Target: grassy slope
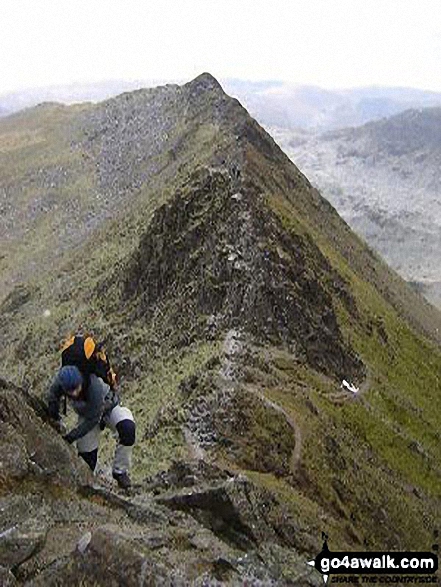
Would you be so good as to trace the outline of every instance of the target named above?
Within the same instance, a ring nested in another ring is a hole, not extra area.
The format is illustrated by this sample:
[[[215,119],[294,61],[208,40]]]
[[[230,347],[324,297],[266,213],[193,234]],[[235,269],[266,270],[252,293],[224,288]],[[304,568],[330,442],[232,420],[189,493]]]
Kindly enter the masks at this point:
[[[356,541],[397,546],[404,535],[406,544],[420,549],[422,544],[429,546],[440,520],[441,474],[440,448],[441,400],[440,394],[441,356],[438,344],[441,324],[439,313],[417,296],[369,250],[307,186],[298,175],[299,191],[289,190],[288,174],[281,174],[279,169],[260,178],[261,189],[266,193],[269,207],[279,215],[288,230],[311,235],[331,264],[348,283],[356,301],[359,319],[355,320],[340,303],[336,301],[340,324],[346,338],[359,354],[369,370],[366,391],[358,398],[347,398],[329,382],[309,380],[307,399],[302,388],[296,390],[299,373],[298,367],[292,364],[282,369],[288,376],[280,385],[268,390],[269,397],[277,400],[301,422],[301,429],[306,430],[304,466],[308,481],[304,487],[306,494],[331,507],[336,518],[340,518],[340,540]],[[253,176],[256,169],[263,169],[263,157],[253,146],[249,152],[249,167]],[[417,332],[409,327],[409,322],[417,328]]]
[[[89,108],[85,105],[66,107],[58,105],[44,105],[3,119],[0,124],[0,151],[1,185],[6,205],[5,220],[2,229],[2,247],[5,252],[1,276],[2,298],[10,289],[12,276],[17,275],[17,267],[21,277],[32,272],[32,265],[40,263],[42,254],[54,258],[47,250],[54,249],[52,239],[54,232],[59,235],[58,249],[62,243],[64,224],[75,218],[76,208],[75,203],[80,193],[84,199],[83,204],[93,210],[93,202],[89,196],[91,169],[86,166],[79,152],[75,153],[69,148],[72,137],[72,121]]]

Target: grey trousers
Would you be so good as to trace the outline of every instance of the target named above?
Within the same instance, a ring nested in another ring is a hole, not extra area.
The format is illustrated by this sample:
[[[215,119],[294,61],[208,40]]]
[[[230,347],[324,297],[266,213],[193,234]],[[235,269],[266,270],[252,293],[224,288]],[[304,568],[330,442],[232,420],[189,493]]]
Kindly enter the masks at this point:
[[[124,446],[118,442],[115,452],[113,463],[113,472],[121,473],[130,471],[131,467],[133,446]],[[114,437],[118,438],[118,433],[116,427],[118,423],[124,420],[129,420],[134,421],[132,413],[128,408],[116,405],[104,418],[105,425],[113,432]],[[101,430],[99,424],[84,436],[76,441],[77,449],[79,453],[86,453],[91,452],[99,448],[99,443]],[[78,422],[80,423],[83,418],[79,417]]]

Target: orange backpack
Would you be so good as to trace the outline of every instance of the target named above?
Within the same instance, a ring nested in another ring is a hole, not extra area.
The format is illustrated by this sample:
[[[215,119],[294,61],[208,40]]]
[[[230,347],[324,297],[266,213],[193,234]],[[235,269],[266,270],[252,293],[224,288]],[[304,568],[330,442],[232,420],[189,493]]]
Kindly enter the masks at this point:
[[[92,373],[101,378],[104,382],[108,384],[112,390],[116,387],[117,380],[116,375],[111,366],[102,344],[97,344],[91,336],[85,336],[77,335],[72,337],[63,345],[61,354],[62,366],[69,365],[75,365],[87,379]]]

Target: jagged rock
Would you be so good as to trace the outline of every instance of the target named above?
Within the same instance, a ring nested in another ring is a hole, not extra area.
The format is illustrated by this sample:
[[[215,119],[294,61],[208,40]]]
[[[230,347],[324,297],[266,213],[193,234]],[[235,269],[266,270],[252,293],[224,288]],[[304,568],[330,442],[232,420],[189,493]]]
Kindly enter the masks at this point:
[[[23,438],[15,432],[11,425],[7,425],[0,428],[0,451],[1,455],[0,466],[0,484],[5,483],[8,479],[15,480],[24,479],[30,470],[30,464],[26,450],[25,444]],[[4,440],[1,436],[5,437],[9,440]]]
[[[291,538],[285,533],[293,530],[293,526],[274,499],[242,479],[233,478],[231,473],[201,461],[193,463],[177,462],[165,473],[152,480],[144,488],[162,492],[173,487],[174,495],[162,494],[160,500],[153,500],[146,495],[120,496],[104,488],[92,485],[89,476],[72,451],[47,423],[43,404],[23,390],[1,379],[0,392],[0,441],[3,445],[2,489],[10,488],[19,481],[29,479],[39,490],[27,498],[18,496],[4,497],[0,503],[0,564],[17,570],[17,579],[32,587],[71,584],[141,585],[160,580],[165,585],[241,584],[243,578],[270,577],[258,556],[247,565],[241,565],[240,549],[254,549],[267,540],[276,540],[289,545]],[[56,498],[57,493],[43,497],[49,487],[59,485],[61,491],[80,489],[84,497],[101,500],[101,509],[123,512],[132,523],[124,528],[108,525],[96,530],[97,506],[82,504],[82,515],[65,501]],[[87,534],[79,528],[73,535],[63,533],[62,524],[67,527],[76,519],[89,524]],[[60,544],[45,545],[48,530],[62,540]],[[185,488],[194,487],[192,500],[185,499]],[[12,586],[15,579],[5,572]],[[203,406],[198,415],[206,414]]]
[[[44,407],[38,400],[23,390],[0,378],[0,446],[4,455],[0,465],[0,490],[28,476],[45,480],[73,488],[86,483],[91,479],[86,466],[77,459],[73,450],[43,419]]]
[[[125,583],[126,587],[152,584],[152,582],[168,581],[168,570],[165,565],[148,557],[130,536],[124,534],[118,528],[103,526],[94,533],[88,547],[83,555],[77,553],[74,557],[74,564],[77,570],[78,578],[83,574],[92,585],[94,580],[102,585],[121,585]]]
[[[177,586],[208,584],[203,582],[203,576],[208,577],[211,585],[218,569],[219,561],[233,559],[238,554],[221,542],[209,531],[200,527],[190,518],[190,523],[185,523],[185,519],[177,526],[150,527],[142,531],[124,531],[118,527],[107,524],[97,529],[83,552],[76,550],[65,560],[53,565],[38,577],[34,586],[57,586],[62,583],[89,586],[103,585],[133,587],[152,585]]]
[[[283,344],[313,367],[340,380],[342,376],[350,376],[354,379],[363,373],[363,365],[353,350],[344,342],[332,301],[333,296],[339,298],[352,314],[356,310],[355,303],[344,281],[332,267],[310,237],[289,233],[278,218],[266,205],[258,189],[250,183],[243,191],[240,201],[231,197],[235,192],[233,179],[225,169],[215,170],[204,168],[194,172],[184,187],[167,203],[156,210],[148,230],[141,239],[139,248],[121,274],[123,293],[120,303],[135,305],[135,316],[148,320],[158,306],[168,308],[167,322],[173,323],[175,345],[189,344],[189,333],[204,335],[208,332],[206,318],[195,322],[195,316],[217,316],[217,326],[233,332],[240,328],[259,341]],[[235,269],[231,255],[241,260],[241,270]],[[180,304],[179,299],[186,299],[185,304]]]
[[[1,566],[0,567],[0,583],[2,587],[14,587],[18,584],[14,576],[8,569]]]
[[[160,566],[142,555],[139,548],[118,528],[108,525],[100,528],[95,531],[86,549],[82,552],[77,550],[63,560],[57,561],[40,574],[36,579],[27,585],[55,587],[62,584],[69,585],[81,585],[88,587],[105,585],[111,587],[118,587],[122,585],[127,587],[147,585],[151,585],[155,575],[159,580],[167,578]]]
[[[36,554],[44,545],[46,539],[47,527],[40,521],[32,519],[7,529],[0,533],[0,565],[9,568],[15,568]]]
[[[286,511],[270,492],[256,486],[243,477],[235,477],[229,479],[221,484],[192,487],[188,489],[161,495],[156,498],[157,502],[172,508],[188,512],[222,539],[245,550],[252,548],[261,543],[271,541],[290,546],[296,545],[297,527]]]
[[[185,407],[187,420],[186,425],[203,450],[222,449],[228,458],[243,468],[267,472],[273,472],[280,476],[289,475],[292,471],[292,454],[296,443],[294,426],[281,409],[275,410],[270,401],[264,401],[255,393],[245,388],[241,383],[241,364],[243,360],[244,349],[239,349],[238,342],[230,337],[227,341],[224,361],[217,366],[217,371],[209,371],[185,383],[186,397]],[[233,352],[235,361],[231,359]]]
[[[192,585],[196,587],[223,585],[238,587],[245,584],[264,586],[279,586],[292,585],[292,578],[297,579],[296,585],[318,585],[310,569],[302,558],[288,548],[264,543],[257,549],[247,553],[227,544],[207,528],[199,526],[194,519],[183,517],[179,525],[166,525],[128,532],[108,523],[94,531],[90,541],[82,552],[77,549],[68,557],[53,564],[28,585],[34,587],[57,587],[62,584],[89,587],[100,585],[120,587],[135,587],[151,585],[182,586]]]
[[[146,490],[154,490],[157,492],[161,492],[195,486],[201,483],[221,483],[234,476],[233,474],[214,465],[201,460],[197,462],[175,461],[168,470],[164,471],[145,481],[145,486]]]
[[[145,498],[141,496],[136,499],[131,499],[127,497],[119,495],[100,485],[95,484],[93,485],[87,485],[80,488],[80,493],[84,496],[89,497],[98,497],[111,507],[117,508],[125,511],[132,520],[139,523],[148,525],[155,524],[165,524],[170,518],[159,508],[154,506],[149,497]]]

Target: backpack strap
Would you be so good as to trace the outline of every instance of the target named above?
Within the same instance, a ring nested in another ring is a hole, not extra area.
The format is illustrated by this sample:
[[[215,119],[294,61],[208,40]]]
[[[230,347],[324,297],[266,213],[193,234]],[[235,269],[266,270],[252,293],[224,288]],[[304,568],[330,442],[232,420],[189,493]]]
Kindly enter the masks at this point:
[[[95,371],[97,375],[103,379],[103,381],[109,385],[111,389],[114,389],[116,385],[116,374],[111,367],[109,358],[104,349],[103,343],[99,343],[101,344],[96,345],[95,358]]]

